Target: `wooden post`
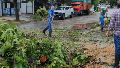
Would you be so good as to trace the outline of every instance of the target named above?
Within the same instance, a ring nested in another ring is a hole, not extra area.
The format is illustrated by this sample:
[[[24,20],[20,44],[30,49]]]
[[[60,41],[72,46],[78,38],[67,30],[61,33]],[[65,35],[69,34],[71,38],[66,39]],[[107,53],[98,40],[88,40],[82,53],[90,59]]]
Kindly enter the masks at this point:
[[[19,21],[19,11],[18,7],[17,0],[14,0],[15,11],[16,21]]]

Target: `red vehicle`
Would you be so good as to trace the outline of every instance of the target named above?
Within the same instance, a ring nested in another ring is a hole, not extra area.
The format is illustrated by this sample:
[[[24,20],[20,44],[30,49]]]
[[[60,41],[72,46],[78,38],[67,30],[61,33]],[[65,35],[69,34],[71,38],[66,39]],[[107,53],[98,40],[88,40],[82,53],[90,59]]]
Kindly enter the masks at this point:
[[[89,15],[90,11],[91,6],[92,8],[91,0],[71,0],[71,4],[74,9],[75,13],[75,14],[80,15],[86,14]]]

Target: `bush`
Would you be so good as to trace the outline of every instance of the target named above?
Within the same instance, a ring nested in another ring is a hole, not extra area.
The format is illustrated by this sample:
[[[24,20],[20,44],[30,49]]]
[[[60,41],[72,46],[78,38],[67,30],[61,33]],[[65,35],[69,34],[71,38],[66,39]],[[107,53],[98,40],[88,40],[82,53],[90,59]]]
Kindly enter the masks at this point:
[[[105,26],[109,27],[108,26],[110,22],[110,19],[112,18],[108,17],[105,21]]]
[[[71,64],[68,64],[68,57],[66,49],[64,47],[63,43],[57,39],[53,40],[53,39],[46,38],[42,39],[35,38],[35,36],[33,37],[29,36],[26,34],[25,34],[16,27],[16,26],[8,24],[0,24],[0,58],[3,58],[2,59],[2,60],[0,59],[0,60],[1,61],[5,61],[4,62],[0,62],[0,67],[0,68],[2,67],[6,67],[10,68],[8,67],[14,68],[15,65],[16,68],[19,67],[24,67],[26,68],[34,66],[34,64],[37,65],[41,65],[38,68],[42,66],[43,64],[43,66],[47,66],[49,68],[57,68],[61,67],[59,68],[66,67],[72,67]],[[86,56],[82,56],[82,54],[78,54],[74,56],[72,61],[71,61],[73,66],[74,65],[81,63],[85,63],[85,62],[87,58]],[[32,35],[31,33],[30,35]],[[34,33],[33,34],[34,36]]]
[[[64,59],[65,57],[64,53],[64,49],[61,48],[63,48],[61,43],[60,43],[56,41],[55,42],[55,43],[49,39],[46,38],[41,40],[36,38],[27,37],[28,35],[23,33],[23,32],[20,31],[17,27],[9,25],[10,24],[0,24],[0,44],[1,42],[0,48],[0,52],[1,58],[3,58],[5,60],[9,67],[13,68],[14,67],[13,65],[15,65],[16,68],[19,65],[23,67],[23,66],[27,68],[30,63],[31,66],[31,63],[36,63],[37,61],[41,61],[41,56],[46,56],[48,57],[46,61],[47,61],[49,62],[50,66],[50,67],[57,66],[64,66],[66,63]],[[0,66],[3,67],[4,67],[5,64],[4,64],[0,62]],[[43,64],[48,64],[47,62],[46,62],[44,63]],[[38,62],[40,63],[38,64],[42,64],[43,63]],[[44,60],[43,58],[42,61]],[[51,61],[51,65],[50,63]]]
[[[24,51],[26,48],[25,49],[26,45],[27,39],[23,37],[23,33],[18,29],[17,28],[16,26],[8,24],[4,23],[6,24],[0,24],[0,45],[1,43],[0,48],[0,52],[1,58],[3,58],[9,66],[9,67],[13,68],[14,64],[19,64],[19,63],[25,67],[27,67],[27,63],[26,58],[25,51]]]
[[[40,7],[36,12],[34,16],[33,15],[33,19],[38,20],[43,20],[47,18],[48,12],[45,8],[46,7],[42,8]]]

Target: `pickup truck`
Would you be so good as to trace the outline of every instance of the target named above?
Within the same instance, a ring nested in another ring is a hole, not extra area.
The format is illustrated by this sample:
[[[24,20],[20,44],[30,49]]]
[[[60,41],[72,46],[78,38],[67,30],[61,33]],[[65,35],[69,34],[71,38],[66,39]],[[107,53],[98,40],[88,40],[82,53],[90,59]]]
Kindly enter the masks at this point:
[[[91,7],[92,7],[91,0],[71,0],[71,4],[74,9],[76,15],[83,15],[84,14],[89,15]]]
[[[55,14],[55,19],[56,17],[64,20],[64,19],[68,17],[72,18],[74,13],[74,8],[73,10],[72,6],[60,6],[54,10]]]

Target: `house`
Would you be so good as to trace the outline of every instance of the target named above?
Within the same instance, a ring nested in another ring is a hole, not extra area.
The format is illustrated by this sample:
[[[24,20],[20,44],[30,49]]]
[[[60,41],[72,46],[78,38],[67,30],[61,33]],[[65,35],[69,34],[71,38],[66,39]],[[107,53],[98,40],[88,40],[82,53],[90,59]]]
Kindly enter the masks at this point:
[[[14,15],[15,14],[15,10],[13,0],[0,0],[0,14],[3,15]],[[22,14],[34,14],[34,2],[29,1],[25,0],[17,0],[18,2],[19,13]]]
[[[18,2],[19,13],[22,14],[34,14],[37,9],[39,9],[39,6],[41,6],[45,5],[46,7],[44,0],[34,0],[33,2],[26,0],[17,0]],[[15,10],[13,0],[0,0],[0,15],[14,15],[15,14]],[[47,4],[47,1],[46,2]],[[44,3],[43,4],[43,2],[44,2]]]
[[[27,3],[27,0],[21,0],[20,7],[20,13],[27,14],[34,14],[34,2],[28,1]]]

